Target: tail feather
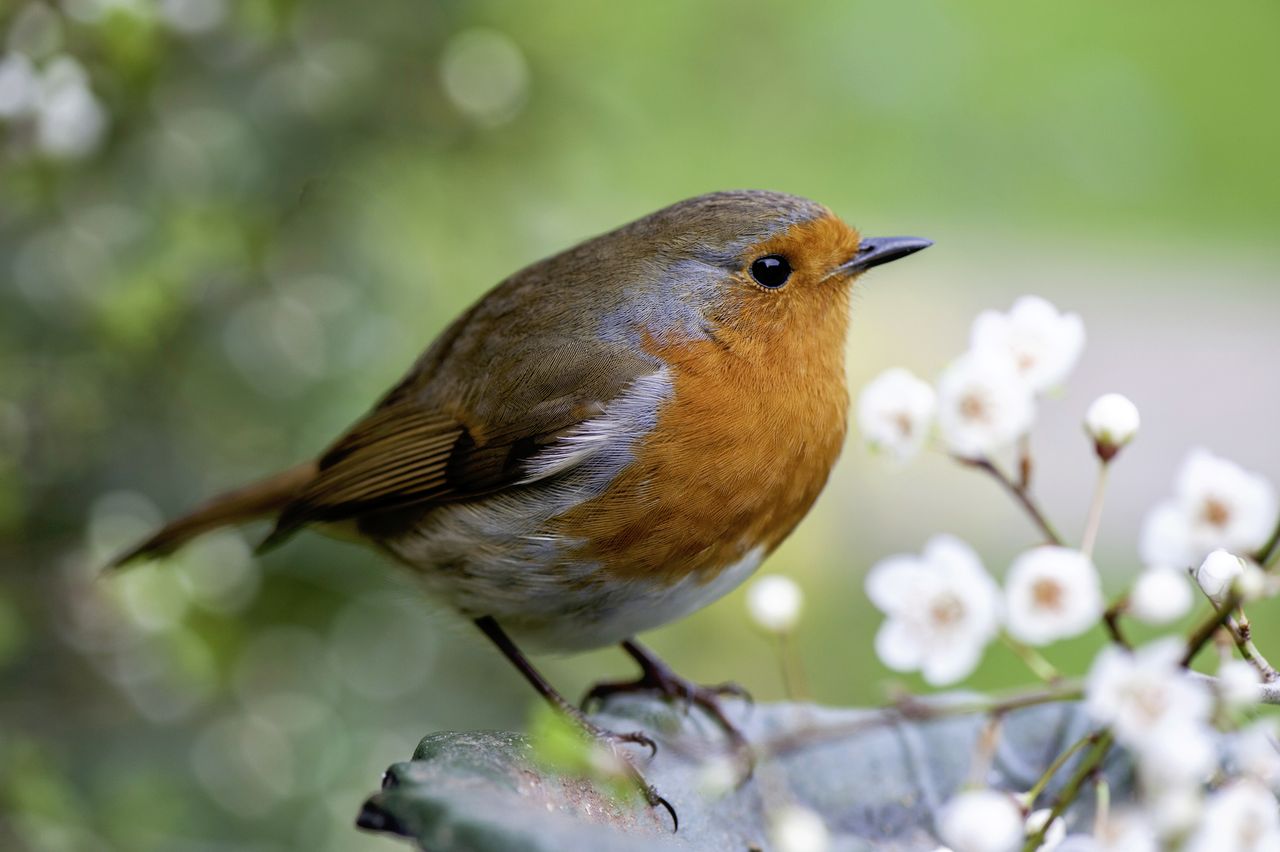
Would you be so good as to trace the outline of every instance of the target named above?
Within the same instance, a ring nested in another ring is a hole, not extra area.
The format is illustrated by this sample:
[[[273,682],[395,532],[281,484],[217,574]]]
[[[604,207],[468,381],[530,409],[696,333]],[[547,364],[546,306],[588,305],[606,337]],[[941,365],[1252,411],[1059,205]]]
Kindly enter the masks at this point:
[[[215,497],[188,514],[169,523],[147,539],[123,553],[110,563],[107,570],[114,570],[135,561],[155,558],[170,554],[196,537],[220,527],[242,523],[277,513],[289,503],[297,492],[317,475],[318,469],[315,462],[307,462],[239,489]]]

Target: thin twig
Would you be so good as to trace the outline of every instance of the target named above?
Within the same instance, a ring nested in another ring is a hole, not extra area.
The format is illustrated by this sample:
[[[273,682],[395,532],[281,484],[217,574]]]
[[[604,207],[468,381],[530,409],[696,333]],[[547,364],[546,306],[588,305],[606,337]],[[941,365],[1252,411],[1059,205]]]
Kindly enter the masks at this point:
[[[1088,514],[1088,518],[1082,539],[1081,550],[1085,556],[1092,558],[1100,526],[1104,504],[1110,464],[1104,460],[1100,465],[1094,493]]]
[[[1018,440],[1018,487],[1024,492],[1030,490],[1033,471],[1033,460],[1031,450],[1029,434],[1025,434]]]
[[[796,648],[790,632],[781,634],[778,638],[779,652],[785,694],[790,701],[805,701],[810,700],[812,694],[809,687],[802,660]]]
[[[1221,607],[1214,606],[1214,612],[1192,632],[1188,639],[1187,648],[1181,662],[1184,667],[1189,666],[1199,652],[1218,630],[1224,626],[1231,616],[1231,612],[1240,602],[1240,595],[1233,589]]]
[[[1064,541],[1047,519],[1026,488],[1021,487],[1011,479],[992,462],[985,458],[970,459],[957,456],[957,460],[964,464],[986,472],[998,481],[1015,499],[1024,509],[1049,543],[1061,546]]]
[[[1129,603],[1128,595],[1124,595],[1112,603],[1103,614],[1103,623],[1113,643],[1117,644],[1126,649],[1132,649],[1132,645],[1124,635],[1120,623],[1120,617],[1125,611]]]
[[[1016,639],[1007,633],[1002,632],[999,637],[1027,667],[1039,678],[1047,683],[1053,683],[1061,680],[1061,673],[1040,653],[1028,645]]]
[[[1003,697],[982,696],[971,700],[947,701],[922,699],[910,696],[898,700],[892,705],[847,722],[799,728],[756,744],[756,753],[760,760],[833,740],[846,738],[866,731],[907,721],[926,721],[970,715],[1001,715],[1028,707],[1057,702],[1080,700],[1083,696],[1083,686],[1078,682],[1059,682],[1051,687],[1009,694]]]
[[[1270,683],[1280,678],[1280,673],[1267,660],[1252,641],[1251,625],[1242,608],[1236,608],[1240,618],[1231,616],[1227,619],[1225,625],[1242,657],[1258,671],[1264,682]]]
[[[1110,731],[1102,731],[1055,802],[1049,816],[1039,830],[1029,838],[1023,848],[1024,852],[1034,852],[1043,845],[1046,833],[1055,820],[1059,818],[1078,796],[1084,784],[1105,759],[1114,741]]]
[[[1275,567],[1280,560],[1280,521],[1279,521],[1267,543],[1252,557],[1258,564],[1269,570]]]
[[[1101,733],[1100,731],[1094,731],[1082,737],[1058,755],[1037,781],[1025,795],[1025,800],[1029,808],[1034,808],[1035,803],[1055,776],[1075,754],[1084,748],[1096,742]]]
[[[1094,828],[1094,836],[1103,838],[1110,816],[1111,791],[1108,780],[1104,777],[1100,777],[1095,785],[1096,797],[1096,802]]]

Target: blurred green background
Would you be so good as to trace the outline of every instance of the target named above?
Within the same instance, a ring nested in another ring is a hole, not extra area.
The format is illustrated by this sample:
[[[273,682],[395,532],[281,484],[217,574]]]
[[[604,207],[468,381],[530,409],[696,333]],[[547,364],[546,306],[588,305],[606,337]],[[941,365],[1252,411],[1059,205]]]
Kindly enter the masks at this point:
[[[853,387],[894,363],[931,376],[964,347],[971,316],[1033,291],[1085,316],[1092,343],[1066,394],[1046,404],[1036,434],[1039,491],[1064,529],[1082,525],[1094,470],[1078,421],[1093,396],[1118,389],[1139,402],[1146,430],[1118,468],[1099,557],[1113,592],[1132,574],[1140,516],[1169,489],[1176,464],[1198,442],[1280,479],[1277,310],[1280,114],[1271,107],[1280,78],[1280,7],[1269,0],[1145,3],[886,2],[631,4],[296,0],[0,0],[0,819],[0,848],[61,850],[380,849],[390,842],[356,834],[350,823],[383,769],[435,729],[522,726],[534,697],[513,671],[465,625],[421,598],[409,578],[364,550],[305,534],[262,560],[249,556],[261,529],[214,536],[167,563],[96,581],[95,570],[120,546],[206,495],[314,454],[364,410],[453,316],[513,269],[680,198],[715,189],[759,186],[813,196],[871,234],[914,233],[937,240],[930,252],[868,278],[857,301],[849,364]],[[945,530],[977,543],[997,574],[1034,535],[993,485],[935,455],[902,470],[869,455],[854,438],[816,511],[765,568],[795,576],[809,597],[797,644],[817,701],[845,704],[883,701],[889,679],[869,650],[878,621],[860,590],[867,566]],[[648,638],[689,677],[740,681],[764,701],[783,696],[774,646],[745,620],[741,593]],[[618,652],[537,660],[571,696],[597,678],[631,673]],[[1009,687],[1029,680],[1006,651],[992,648],[974,686]],[[1103,638],[1094,634],[1048,653],[1079,673]],[[1265,651],[1275,610],[1254,614]]]

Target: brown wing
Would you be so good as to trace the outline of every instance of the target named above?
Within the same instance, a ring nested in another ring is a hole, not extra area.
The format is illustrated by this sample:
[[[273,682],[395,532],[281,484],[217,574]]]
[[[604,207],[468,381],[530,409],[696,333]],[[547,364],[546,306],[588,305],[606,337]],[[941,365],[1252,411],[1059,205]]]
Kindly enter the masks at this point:
[[[527,480],[527,460],[566,431],[601,411],[638,376],[655,370],[652,360],[590,350],[591,346],[558,346],[517,367],[503,383],[483,375],[463,388],[451,387],[444,401],[423,378],[412,375],[342,437],[319,460],[318,473],[280,513],[275,529],[260,547],[273,547],[306,524],[363,521],[399,510],[473,498]]]

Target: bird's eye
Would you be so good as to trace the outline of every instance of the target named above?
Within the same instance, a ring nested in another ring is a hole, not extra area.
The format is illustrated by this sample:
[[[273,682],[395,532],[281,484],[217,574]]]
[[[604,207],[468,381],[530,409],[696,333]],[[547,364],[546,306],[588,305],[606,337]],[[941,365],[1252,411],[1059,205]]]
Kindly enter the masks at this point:
[[[790,265],[785,257],[778,255],[768,255],[755,260],[750,267],[751,276],[762,286],[771,289],[781,288],[788,280],[792,270]]]

